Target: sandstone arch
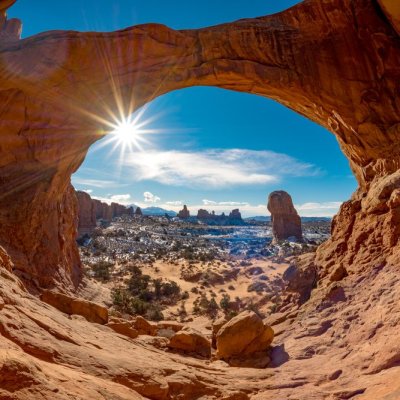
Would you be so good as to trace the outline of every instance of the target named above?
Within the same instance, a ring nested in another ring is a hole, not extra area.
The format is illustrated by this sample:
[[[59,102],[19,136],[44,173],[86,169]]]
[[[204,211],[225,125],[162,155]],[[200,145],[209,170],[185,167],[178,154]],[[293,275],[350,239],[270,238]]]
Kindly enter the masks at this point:
[[[176,31],[153,23],[111,33],[48,32],[20,41],[0,38],[0,243],[11,256],[16,272],[39,287],[62,284],[66,289],[80,280],[80,263],[75,243],[76,203],[69,180],[82,162],[89,147],[104,134],[112,114],[128,113],[165,92],[195,85],[215,86],[270,97],[324,126],[334,133],[359,182],[359,189],[343,207],[334,222],[332,239],[318,250],[317,263],[325,270],[335,264],[344,264],[351,271],[368,265],[390,261],[397,253],[400,228],[400,41],[390,8],[380,8],[377,0],[308,0],[282,13],[203,29]],[[391,2],[382,0],[383,7]]]

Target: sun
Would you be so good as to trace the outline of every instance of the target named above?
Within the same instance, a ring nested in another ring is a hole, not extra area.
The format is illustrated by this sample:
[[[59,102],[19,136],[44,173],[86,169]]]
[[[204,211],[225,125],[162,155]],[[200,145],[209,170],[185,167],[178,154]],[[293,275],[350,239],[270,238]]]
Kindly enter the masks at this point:
[[[131,145],[138,148],[138,144],[143,138],[139,128],[134,122],[128,119],[121,122],[117,125],[116,129],[111,132],[111,133],[119,144],[128,146]]]

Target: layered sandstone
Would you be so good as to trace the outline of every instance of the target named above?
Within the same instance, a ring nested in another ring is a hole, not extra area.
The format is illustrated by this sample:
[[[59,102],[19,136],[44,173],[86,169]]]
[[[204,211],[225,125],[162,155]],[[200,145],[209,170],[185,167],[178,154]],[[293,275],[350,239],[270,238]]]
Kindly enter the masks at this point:
[[[76,195],[78,202],[78,237],[85,235],[90,235],[96,227],[97,225],[96,205],[95,204],[88,193],[80,191],[76,191]]]
[[[107,222],[111,222],[111,219],[125,215],[134,216],[133,208],[116,203],[107,204],[96,199],[92,199],[88,193],[80,191],[76,191],[76,195],[78,203],[78,231],[77,236],[80,237],[92,234],[97,225],[97,220],[100,219]]]
[[[270,194],[268,200],[268,209],[271,214],[272,229],[274,241],[282,241],[290,238],[294,238],[300,242],[302,239],[302,233],[301,220],[293,204],[291,196],[286,191],[275,191]]]

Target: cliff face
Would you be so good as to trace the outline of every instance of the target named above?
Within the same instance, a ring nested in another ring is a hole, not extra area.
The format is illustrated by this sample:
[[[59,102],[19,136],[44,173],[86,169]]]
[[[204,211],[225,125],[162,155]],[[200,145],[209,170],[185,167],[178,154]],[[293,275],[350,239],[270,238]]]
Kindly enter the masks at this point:
[[[398,170],[400,166],[400,103],[399,99],[400,53],[396,8],[390,0],[381,0],[379,4],[370,0],[308,0],[282,13],[198,30],[175,31],[161,25],[149,24],[109,33],[48,32],[20,41],[8,23],[2,23],[2,29],[8,36],[0,35],[0,220],[0,243],[11,256],[15,270],[27,279],[33,278],[41,286],[75,283],[80,271],[80,264],[75,244],[76,202],[69,178],[80,166],[90,146],[111,129],[104,116],[118,113],[120,103],[130,112],[165,92],[195,85],[215,86],[270,97],[327,128],[336,136],[359,182],[359,189],[335,218],[332,239],[318,250],[317,261],[322,269],[328,270],[333,263],[345,263],[350,269],[378,262],[389,262],[399,253],[398,236],[399,205],[396,192],[399,187]]]
[[[127,208],[126,206],[116,203],[112,203],[109,205],[96,199],[92,199],[88,193],[80,191],[76,191],[76,196],[78,203],[78,228],[77,237],[80,237],[86,234],[91,234],[97,225],[97,220],[100,219],[110,222],[113,218],[125,215],[133,215],[133,207]]]

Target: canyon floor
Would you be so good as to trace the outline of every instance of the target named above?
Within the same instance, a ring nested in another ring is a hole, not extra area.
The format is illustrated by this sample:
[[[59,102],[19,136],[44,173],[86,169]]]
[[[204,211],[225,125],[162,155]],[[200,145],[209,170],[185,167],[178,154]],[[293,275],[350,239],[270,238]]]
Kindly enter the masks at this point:
[[[282,272],[297,258],[292,254],[287,255],[282,254],[256,255],[224,259],[218,256],[216,260],[199,262],[194,260],[172,259],[149,260],[142,258],[135,261],[145,275],[176,281],[184,294],[186,315],[179,313],[182,299],[173,304],[160,304],[165,319],[194,327],[211,338],[211,321],[222,313],[221,308],[212,316],[206,313],[194,314],[193,304],[202,291],[210,299],[213,291],[218,305],[224,293],[230,293],[233,311],[248,307],[255,307],[276,332],[270,353],[272,363],[265,369],[231,367],[223,361],[203,358],[170,350],[165,345],[167,339],[161,336],[141,335],[133,339],[114,331],[111,327],[89,322],[82,316],[65,314],[28,293],[19,279],[12,274],[9,259],[2,253],[0,289],[0,399],[214,399],[237,400],[292,399],[379,399],[392,400],[400,398],[400,348],[398,344],[398,328],[400,321],[400,311],[398,306],[400,266],[377,266],[361,276],[353,275],[314,288],[310,299],[300,306],[291,300]],[[112,306],[111,289],[130,277],[128,272],[121,272],[132,260],[120,264],[118,258],[107,281],[86,277],[76,296]],[[89,245],[81,249],[88,261],[94,257]],[[111,308],[111,315],[135,319]],[[248,288],[256,282],[266,283],[254,291]],[[313,252],[300,256],[312,263]],[[205,286],[204,272],[209,280]]]

